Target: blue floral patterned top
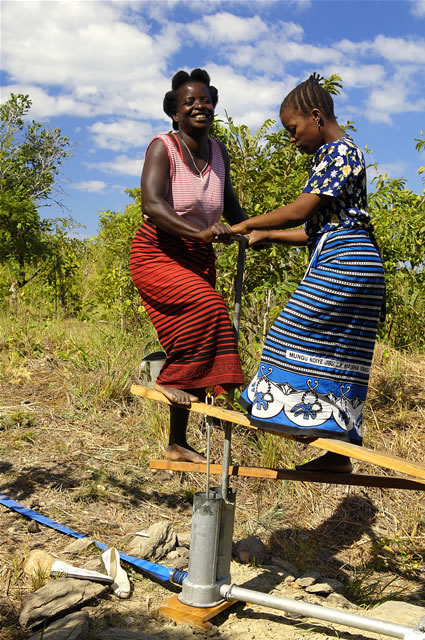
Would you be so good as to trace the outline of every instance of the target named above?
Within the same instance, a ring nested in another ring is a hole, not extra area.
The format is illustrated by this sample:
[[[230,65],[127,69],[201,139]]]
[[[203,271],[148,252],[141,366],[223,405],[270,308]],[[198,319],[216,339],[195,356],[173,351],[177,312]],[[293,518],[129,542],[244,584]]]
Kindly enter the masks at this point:
[[[363,153],[356,145],[351,137],[347,135],[335,141],[322,145],[314,155],[310,175],[302,192],[332,196],[321,209],[305,223],[305,230],[309,238],[309,245],[315,243],[318,234],[345,228],[358,228],[373,229],[367,211],[366,169]]]

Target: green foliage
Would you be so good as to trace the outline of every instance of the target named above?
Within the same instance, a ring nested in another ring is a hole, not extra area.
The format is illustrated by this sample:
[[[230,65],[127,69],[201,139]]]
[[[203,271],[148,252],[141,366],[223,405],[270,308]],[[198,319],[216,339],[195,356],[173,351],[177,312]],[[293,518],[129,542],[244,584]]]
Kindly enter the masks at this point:
[[[20,289],[40,272],[42,262],[50,252],[49,234],[51,230],[51,222],[40,219],[37,207],[58,201],[56,181],[63,160],[68,154],[69,140],[57,129],[50,130],[33,121],[26,124],[25,120],[32,104],[28,95],[18,94],[11,94],[8,100],[0,106],[1,125],[0,130],[0,260],[9,262],[16,277],[16,284]]]
[[[120,323],[121,328],[131,324],[139,324],[146,315],[141,305],[140,297],[132,282],[129,269],[129,259],[131,243],[136,232],[141,223],[141,201],[139,189],[126,190],[133,201],[125,208],[124,212],[104,211],[100,213],[99,223],[100,229],[98,236],[93,239],[91,246],[91,261],[94,269],[89,280],[89,288],[96,301],[101,306],[97,309],[102,318],[112,318]]]
[[[416,138],[413,140],[417,143],[416,145],[416,149],[419,153],[425,149],[425,140],[424,135],[422,129],[420,132],[420,138]],[[416,172],[420,175],[425,172],[425,166],[420,166]],[[424,195],[425,193],[425,188],[424,190]]]
[[[399,348],[416,348],[424,344],[425,286],[424,258],[425,254],[425,199],[405,187],[406,180],[389,178],[385,175],[379,175],[373,179],[375,191],[369,195],[369,207],[378,243],[382,253],[386,277],[386,285],[387,321],[381,332],[382,337],[391,344]]]

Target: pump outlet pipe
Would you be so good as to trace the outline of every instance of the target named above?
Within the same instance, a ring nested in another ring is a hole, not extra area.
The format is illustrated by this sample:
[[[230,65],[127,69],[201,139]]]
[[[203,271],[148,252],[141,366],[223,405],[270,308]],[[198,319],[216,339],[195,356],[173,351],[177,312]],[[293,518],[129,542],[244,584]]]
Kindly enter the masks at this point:
[[[330,622],[340,624],[405,640],[425,640],[425,634],[422,621],[416,629],[406,626],[373,618],[365,617],[355,614],[322,606],[275,596],[243,588],[236,585],[223,584],[220,588],[220,596],[229,601],[236,600],[246,603],[250,603],[297,614]]]

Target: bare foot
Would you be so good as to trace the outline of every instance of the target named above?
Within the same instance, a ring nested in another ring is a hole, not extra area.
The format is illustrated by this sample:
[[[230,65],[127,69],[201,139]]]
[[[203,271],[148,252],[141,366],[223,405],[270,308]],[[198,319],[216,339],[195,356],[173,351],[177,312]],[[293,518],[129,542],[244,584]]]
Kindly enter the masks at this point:
[[[319,472],[348,473],[351,473],[353,469],[352,464],[349,458],[345,456],[331,452],[328,452],[320,457],[312,460],[304,464],[296,465],[295,468],[300,471]]]
[[[186,461],[194,463],[202,463],[206,462],[206,458],[201,454],[196,451],[188,445],[184,447],[180,445],[174,444],[168,446],[164,453],[164,458],[174,461]]]
[[[180,406],[185,407],[190,407],[192,402],[197,402],[200,400],[192,394],[180,389],[162,386],[155,384],[155,389],[160,392],[171,402]]]

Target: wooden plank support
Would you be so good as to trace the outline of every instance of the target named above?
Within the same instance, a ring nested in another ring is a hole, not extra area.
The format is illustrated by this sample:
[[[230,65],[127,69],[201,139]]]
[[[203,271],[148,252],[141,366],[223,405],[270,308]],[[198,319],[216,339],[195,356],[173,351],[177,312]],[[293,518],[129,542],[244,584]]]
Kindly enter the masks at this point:
[[[334,439],[318,438],[308,443],[310,446],[348,456],[354,459],[384,467],[408,475],[425,480],[425,465],[405,460],[387,453],[383,453],[364,447],[360,447],[350,443]],[[258,428],[251,424],[248,417],[240,412],[226,409],[215,405],[208,405],[204,403],[195,402],[190,405],[190,411],[214,417],[253,429]],[[132,385],[131,392],[135,395],[166,404],[171,405],[170,401],[161,393],[151,388],[140,385]],[[266,431],[290,439],[295,439],[281,432],[263,429]]]
[[[158,616],[162,616],[175,622],[183,623],[192,626],[196,626],[205,629],[210,629],[213,625],[208,621],[220,613],[236,603],[238,601],[225,601],[213,607],[203,608],[193,607],[182,603],[178,600],[178,596],[174,595],[162,603],[156,612]]]
[[[416,481],[401,477],[389,476],[380,476],[361,474],[353,474],[313,472],[300,471],[289,469],[266,468],[232,465],[228,467],[230,476],[278,480],[285,480],[311,482],[341,485],[351,485],[372,487],[391,488],[425,491],[425,481]],[[181,461],[157,460],[151,460],[149,464],[151,469],[202,473],[206,473],[206,463],[193,463]],[[215,475],[221,475],[223,465],[215,464],[210,464],[210,474]]]

